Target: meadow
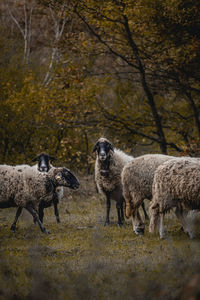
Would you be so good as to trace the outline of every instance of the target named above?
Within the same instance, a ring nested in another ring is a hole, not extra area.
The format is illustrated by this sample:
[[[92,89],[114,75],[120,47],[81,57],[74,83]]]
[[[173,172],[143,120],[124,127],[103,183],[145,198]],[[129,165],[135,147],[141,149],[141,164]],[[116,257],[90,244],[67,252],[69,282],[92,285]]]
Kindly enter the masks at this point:
[[[42,234],[38,225],[34,224],[30,215],[25,210],[19,220],[16,233],[10,232],[10,227],[17,209],[0,209],[0,300],[41,299],[73,300],[78,299],[156,299],[199,299],[200,293],[200,246],[199,234],[196,239],[191,240],[180,229],[180,225],[172,213],[168,214],[165,219],[167,234],[165,240],[160,240],[157,234],[151,236],[148,232],[148,221],[144,236],[137,236],[133,233],[131,221],[127,219],[122,229],[117,227],[117,216],[114,202],[112,202],[111,217],[111,225],[104,228],[105,210],[105,199],[96,193],[92,176],[80,178],[81,187],[76,191],[66,193],[66,200],[59,204],[61,223],[57,224],[52,207],[45,210],[44,224],[51,234]]]

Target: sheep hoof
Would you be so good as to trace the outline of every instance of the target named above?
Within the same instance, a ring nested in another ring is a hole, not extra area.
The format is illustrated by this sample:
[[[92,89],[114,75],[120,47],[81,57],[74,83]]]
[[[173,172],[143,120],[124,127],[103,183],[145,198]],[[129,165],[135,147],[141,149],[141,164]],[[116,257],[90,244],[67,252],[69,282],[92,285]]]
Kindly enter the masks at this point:
[[[110,224],[110,222],[106,221],[104,224],[104,226],[109,226]]]
[[[184,232],[185,232],[190,239],[195,239],[196,238],[196,234],[192,231],[185,229],[182,227]]]
[[[61,223],[60,219],[57,219],[57,223]]]
[[[118,227],[122,228],[123,227],[123,223],[118,223]]]
[[[10,229],[14,234],[16,232],[16,228],[13,224]]]
[[[49,232],[45,227],[44,230],[42,232],[46,234],[50,234],[50,230]]]
[[[178,231],[180,232],[184,232],[184,229],[182,225]]]
[[[138,232],[139,231],[135,232],[136,234],[136,235],[140,236],[144,235],[144,231],[140,231]]]

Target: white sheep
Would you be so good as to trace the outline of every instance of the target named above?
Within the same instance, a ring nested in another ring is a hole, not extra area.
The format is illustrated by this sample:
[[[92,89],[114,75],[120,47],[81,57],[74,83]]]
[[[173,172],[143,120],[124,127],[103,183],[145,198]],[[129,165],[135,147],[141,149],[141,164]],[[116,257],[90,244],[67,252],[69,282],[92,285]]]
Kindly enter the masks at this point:
[[[152,200],[152,185],[155,172],[159,165],[163,164],[166,161],[173,159],[175,157],[159,154],[148,154],[136,158],[124,166],[121,176],[122,183],[123,193],[126,203],[126,218],[132,217],[133,231],[137,234],[143,234],[145,226],[140,216],[138,209],[143,204],[145,199]]]
[[[39,171],[29,167],[23,169],[23,168],[5,165],[0,165],[0,208],[18,207],[27,209],[32,215],[35,221],[38,222],[42,232],[47,232],[39,218],[37,212],[38,206],[41,201],[47,202],[52,201],[57,186],[65,186],[74,189],[78,188],[79,183],[75,176],[66,168],[51,168],[48,173]]]
[[[124,199],[122,193],[121,176],[121,172],[123,168],[126,164],[134,159],[133,157],[126,154],[122,151],[118,149],[114,148],[110,141],[102,137],[96,143],[93,149],[93,152],[97,151],[97,155],[95,165],[95,181],[97,188],[98,192],[106,196],[107,204],[107,211],[106,216],[105,225],[109,225],[110,221],[109,219],[110,207],[111,206],[110,201],[112,199],[116,201],[116,205],[118,217],[118,225],[122,226],[124,218],[123,209],[123,205]]]
[[[160,239],[164,237],[164,214],[168,211],[175,207],[175,213],[178,218],[183,226],[184,230],[188,233],[191,238],[194,237],[194,233],[193,228],[190,227],[188,222],[187,217],[188,210],[200,210],[200,163],[198,159],[184,158],[179,158],[177,159],[171,160],[158,167],[155,173],[152,189],[153,198],[150,207],[150,223],[149,230],[152,234],[155,230],[159,220],[160,222],[159,231],[160,235]]]

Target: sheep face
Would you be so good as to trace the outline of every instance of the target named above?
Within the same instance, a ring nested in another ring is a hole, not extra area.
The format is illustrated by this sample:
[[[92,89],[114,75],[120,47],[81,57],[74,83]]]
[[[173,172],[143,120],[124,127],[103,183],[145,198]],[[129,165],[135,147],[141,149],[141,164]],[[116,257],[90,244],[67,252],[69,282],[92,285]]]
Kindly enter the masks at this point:
[[[42,153],[40,154],[31,161],[34,162],[38,161],[38,170],[41,172],[48,172],[50,168],[50,161],[55,160],[57,159],[45,153]]]
[[[106,161],[110,154],[110,151],[114,152],[114,149],[112,145],[109,141],[105,140],[101,141],[100,139],[96,144],[93,149],[93,152],[97,151],[98,157],[100,161]]]
[[[63,186],[68,187],[75,190],[76,189],[78,189],[79,185],[80,185],[78,180],[67,168],[63,168],[57,172],[55,176],[56,184],[59,186]]]

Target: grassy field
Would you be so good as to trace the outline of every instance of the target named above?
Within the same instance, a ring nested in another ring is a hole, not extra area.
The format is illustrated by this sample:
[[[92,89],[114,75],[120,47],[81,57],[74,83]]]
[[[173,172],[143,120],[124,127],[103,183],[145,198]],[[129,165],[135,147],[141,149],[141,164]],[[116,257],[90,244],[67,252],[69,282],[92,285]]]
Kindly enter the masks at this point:
[[[158,235],[150,235],[147,229],[144,236],[139,237],[135,236],[132,230],[131,222],[127,220],[123,228],[117,228],[117,216],[114,202],[112,203],[111,218],[111,224],[108,228],[103,226],[105,217],[105,200],[96,194],[92,181],[92,177],[86,177],[81,180],[81,187],[78,191],[70,192],[59,206],[61,224],[57,224],[52,208],[45,209],[44,223],[46,227],[52,234],[46,235],[41,233],[38,225],[34,225],[31,217],[24,211],[18,223],[17,232],[13,234],[10,230],[10,226],[14,217],[16,209],[0,209],[0,299],[11,299],[15,300],[24,299],[58,299],[174,299],[199,299],[200,295],[200,239],[191,240],[180,230],[180,226],[172,213],[166,216],[166,225],[167,235],[165,240],[160,240]],[[71,213],[67,214],[66,209]]]

